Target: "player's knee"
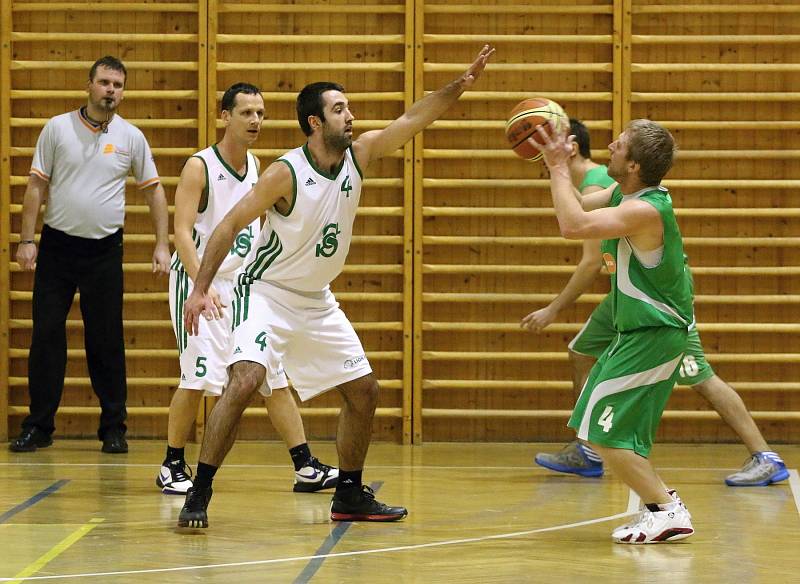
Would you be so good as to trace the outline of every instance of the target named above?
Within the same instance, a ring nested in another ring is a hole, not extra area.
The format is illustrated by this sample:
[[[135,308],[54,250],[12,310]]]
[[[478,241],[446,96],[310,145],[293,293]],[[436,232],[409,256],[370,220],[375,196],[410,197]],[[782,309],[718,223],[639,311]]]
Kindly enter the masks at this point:
[[[377,405],[379,393],[379,385],[377,379],[371,374],[356,380],[349,382],[340,387],[342,394],[347,402],[353,407],[359,410],[374,410]]]
[[[229,400],[237,402],[249,403],[250,400],[255,391],[263,384],[265,376],[265,368],[260,364],[248,362],[240,362],[233,365],[230,372],[228,384],[222,395]]]

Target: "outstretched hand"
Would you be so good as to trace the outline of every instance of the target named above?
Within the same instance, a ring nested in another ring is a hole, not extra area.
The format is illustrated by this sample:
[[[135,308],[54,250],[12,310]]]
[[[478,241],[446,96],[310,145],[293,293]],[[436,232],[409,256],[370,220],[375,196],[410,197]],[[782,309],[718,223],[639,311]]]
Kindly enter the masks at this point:
[[[536,130],[540,141],[535,140],[533,136],[528,138],[528,143],[543,154],[544,161],[548,168],[552,171],[560,167],[566,167],[573,152],[574,135],[568,135],[566,125],[562,124],[559,130],[551,119],[546,124],[549,126],[550,132],[548,132],[544,124],[537,127]]]
[[[495,52],[496,49],[487,44],[483,46],[477,57],[461,78],[461,82],[463,89],[469,89],[475,82],[483,71],[491,55]]]

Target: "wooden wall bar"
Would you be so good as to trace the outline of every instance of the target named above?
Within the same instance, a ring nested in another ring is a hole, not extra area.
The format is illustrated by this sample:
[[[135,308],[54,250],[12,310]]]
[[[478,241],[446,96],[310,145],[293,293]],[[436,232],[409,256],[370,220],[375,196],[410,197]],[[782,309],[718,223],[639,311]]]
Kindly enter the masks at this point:
[[[552,97],[591,128],[595,160],[607,161],[607,145],[631,118],[650,117],[672,129],[682,150],[669,180],[695,277],[699,327],[710,362],[742,395],[770,440],[797,440],[800,379],[800,150],[799,1],[679,2],[628,0],[499,0],[491,5],[475,0],[362,0],[241,2],[222,0],[187,2],[0,2],[2,25],[0,59],[0,322],[0,437],[15,435],[26,406],[32,275],[19,272],[15,259],[22,199],[34,144],[46,119],[82,105],[88,66],[103,53],[123,58],[130,74],[121,113],[147,134],[170,200],[185,157],[221,137],[217,102],[225,88],[240,80],[262,88],[268,112],[255,151],[263,166],[303,141],[294,110],[295,94],[309,81],[330,80],[344,84],[352,103],[358,131],[384,127],[414,101],[460,74],[486,41],[499,49],[479,86],[405,148],[369,169],[348,266],[332,287],[360,334],[383,389],[375,424],[376,438],[406,443],[426,440],[529,441],[568,438],[565,422],[573,401],[565,346],[608,288],[602,279],[541,336],[519,330],[522,316],[548,302],[563,286],[580,256],[580,245],[561,239],[554,219],[544,167],[517,159],[504,143],[504,120],[515,103],[531,94]],[[178,378],[177,354],[167,311],[166,282],[148,273],[153,240],[146,204],[132,188],[127,201],[125,310],[131,436],[164,437],[168,403]],[[97,413],[82,353],[82,324],[76,307],[67,326],[70,348],[66,389],[57,424],[60,435],[93,436]],[[734,439],[694,391],[678,388],[661,429],[662,439],[694,441]],[[310,438],[332,438],[339,397],[325,395],[302,407]],[[255,400],[242,426],[242,438],[277,438]],[[208,411],[211,401],[198,417],[198,438]]]
[[[199,115],[207,99],[205,89],[206,18],[197,2],[151,4],[122,2],[11,2],[11,58],[6,64],[10,78],[10,110],[2,123],[11,125],[10,176],[3,176],[3,186],[10,184],[11,232],[9,250],[10,282],[6,296],[11,316],[6,322],[10,345],[8,356],[8,432],[16,436],[21,419],[27,412],[27,357],[30,340],[32,274],[20,272],[14,258],[19,233],[21,205],[31,158],[39,132],[48,118],[84,105],[87,75],[92,62],[108,53],[123,59],[129,72],[120,114],[143,130],[148,139],[170,200],[185,158],[206,138],[205,118]],[[178,375],[175,346],[167,305],[167,279],[153,277],[150,266],[154,239],[148,209],[141,193],[129,184],[126,206],[124,274],[126,294],[124,308],[129,387],[129,431],[132,436],[164,436],[170,396]],[[98,402],[91,391],[83,351],[83,327],[76,301],[70,316],[67,331],[69,347],[66,385],[57,424],[59,435],[93,436],[97,430]]]

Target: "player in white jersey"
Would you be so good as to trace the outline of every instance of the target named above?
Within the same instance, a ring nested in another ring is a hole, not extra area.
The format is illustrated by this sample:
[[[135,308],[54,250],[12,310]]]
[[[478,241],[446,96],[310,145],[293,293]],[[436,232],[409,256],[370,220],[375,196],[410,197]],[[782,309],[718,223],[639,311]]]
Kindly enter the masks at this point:
[[[407,509],[378,503],[371,489],[362,483],[362,471],[370,440],[373,416],[378,397],[378,384],[355,332],[330,291],[329,284],[340,272],[349,249],[353,221],[361,190],[362,171],[377,159],[391,154],[449,109],[480,75],[494,50],[485,45],[466,72],[447,86],[422,98],[384,129],[362,133],[355,141],[352,137],[353,117],[343,88],[335,83],[314,83],[303,88],[297,99],[298,121],[308,140],[305,146],[289,152],[267,168],[252,191],[220,222],[209,243],[197,276],[195,289],[185,303],[185,324],[191,335],[197,332],[201,313],[211,319],[215,307],[207,291],[238,231],[266,211],[268,220],[262,242],[241,278],[234,315],[236,346],[247,355],[233,365],[229,384],[207,422],[195,484],[189,491],[178,521],[178,527],[207,527],[212,478],[232,445],[239,417],[271,367],[282,363],[302,400],[336,387],[343,399],[338,428],[339,481],[331,505],[332,520],[395,521],[407,516]]]
[[[170,311],[180,354],[181,380],[170,404],[167,451],[156,482],[165,494],[185,494],[192,483],[184,454],[184,449],[203,394],[220,396],[225,385],[234,350],[232,329],[231,304],[236,278],[260,228],[260,218],[255,218],[238,233],[208,292],[219,318],[201,323],[199,334],[190,337],[183,325],[183,303],[190,292],[208,241],[214,229],[227,213],[258,181],[258,159],[247,149],[258,138],[264,113],[264,102],[258,87],[239,82],[226,91],[221,102],[221,115],[226,132],[220,142],[193,155],[185,165],[176,191],[175,212],[175,235],[176,249],[171,266],[170,285]],[[295,466],[295,491],[311,492],[336,486],[337,469],[323,464],[311,456],[297,406],[283,376],[278,382],[279,389],[271,393],[267,385],[262,386],[271,420],[288,447]]]

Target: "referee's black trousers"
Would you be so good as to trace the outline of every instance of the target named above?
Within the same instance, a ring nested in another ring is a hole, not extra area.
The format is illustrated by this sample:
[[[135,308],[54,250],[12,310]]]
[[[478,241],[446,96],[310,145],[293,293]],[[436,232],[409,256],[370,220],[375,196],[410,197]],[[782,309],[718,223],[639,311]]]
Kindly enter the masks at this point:
[[[123,277],[122,268],[122,231],[98,240],[74,237],[45,225],[42,232],[35,271],[32,308],[33,330],[28,366],[30,403],[30,414],[22,423],[24,429],[36,427],[49,435],[55,430],[55,417],[63,392],[67,358],[66,321],[76,290],[80,291],[80,307],[84,324],[84,337],[88,369],[93,389],[100,402],[101,412],[98,437],[102,440],[109,431],[125,431],[127,389],[122,314]]]

